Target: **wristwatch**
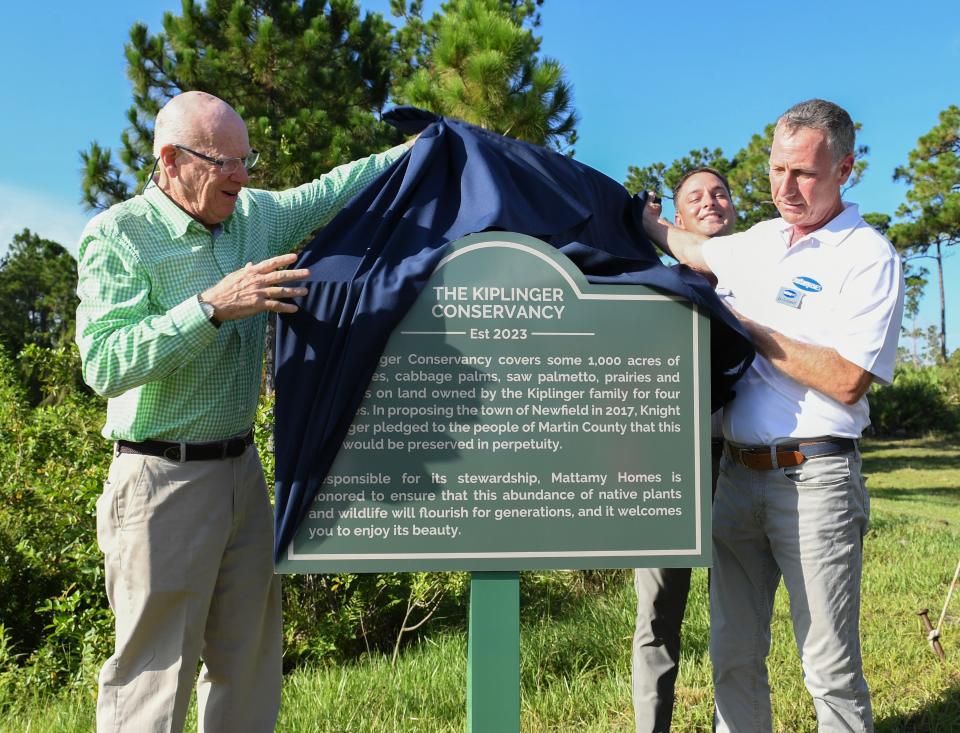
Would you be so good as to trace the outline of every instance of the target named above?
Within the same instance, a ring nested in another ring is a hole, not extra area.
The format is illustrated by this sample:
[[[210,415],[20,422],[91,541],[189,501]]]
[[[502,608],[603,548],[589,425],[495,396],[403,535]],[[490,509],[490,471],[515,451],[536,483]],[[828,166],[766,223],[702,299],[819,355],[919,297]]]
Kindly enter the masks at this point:
[[[204,315],[210,322],[214,326],[218,328],[220,327],[221,323],[215,316],[215,307],[211,304],[203,300],[202,294],[197,294],[197,300]]]

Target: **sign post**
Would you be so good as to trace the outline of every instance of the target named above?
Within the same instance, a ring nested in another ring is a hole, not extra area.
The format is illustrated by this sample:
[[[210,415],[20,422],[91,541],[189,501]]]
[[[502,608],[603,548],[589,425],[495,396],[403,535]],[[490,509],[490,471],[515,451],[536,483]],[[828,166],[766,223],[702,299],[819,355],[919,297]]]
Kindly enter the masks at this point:
[[[557,250],[531,237],[494,231],[454,242],[407,315],[391,335],[358,412],[318,496],[277,568],[283,573],[471,570],[469,721],[474,733],[519,731],[518,570],[562,568],[690,567],[710,564],[709,321],[688,301],[641,286],[588,284],[580,271]]]
[[[468,733],[520,733],[520,685],[519,572],[473,572],[471,576],[469,619],[467,691]]]

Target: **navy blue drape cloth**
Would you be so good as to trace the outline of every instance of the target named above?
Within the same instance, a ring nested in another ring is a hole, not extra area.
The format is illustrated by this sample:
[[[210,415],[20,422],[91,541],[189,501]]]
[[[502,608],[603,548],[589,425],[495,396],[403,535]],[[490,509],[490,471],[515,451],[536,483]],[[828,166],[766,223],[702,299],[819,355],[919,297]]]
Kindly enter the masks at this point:
[[[408,135],[423,131],[413,149],[352,200],[305,249],[296,267],[310,268],[309,289],[296,314],[280,316],[277,329],[276,370],[276,507],[275,558],[280,558],[310,506],[337,453],[388,338],[418,296],[451,241],[482,231],[510,231],[534,236],[558,248],[577,265],[591,283],[642,284],[682,296],[705,308],[712,320],[711,337],[712,392],[714,408],[729,400],[731,385],[745,370],[754,356],[748,337],[702,277],[685,267],[664,267],[642,229],[643,196],[631,197],[621,185],[597,171],[557,153],[492,133],[464,122],[409,108],[396,108],[383,118]]]

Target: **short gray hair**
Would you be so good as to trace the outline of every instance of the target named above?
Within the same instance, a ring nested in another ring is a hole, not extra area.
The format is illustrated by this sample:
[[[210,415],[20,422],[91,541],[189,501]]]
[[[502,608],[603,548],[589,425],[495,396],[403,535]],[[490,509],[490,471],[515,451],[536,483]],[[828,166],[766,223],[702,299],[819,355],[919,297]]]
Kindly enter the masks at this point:
[[[836,164],[846,156],[854,153],[856,132],[854,124],[849,114],[841,107],[831,102],[820,99],[811,99],[794,105],[781,115],[777,123],[777,128],[783,127],[791,131],[803,128],[817,129],[825,132],[828,147]]]
[[[178,143],[187,144],[192,144],[189,126],[183,116],[172,113],[165,113],[166,107],[161,109],[155,120],[153,146],[154,158],[159,159],[161,150],[165,145]]]

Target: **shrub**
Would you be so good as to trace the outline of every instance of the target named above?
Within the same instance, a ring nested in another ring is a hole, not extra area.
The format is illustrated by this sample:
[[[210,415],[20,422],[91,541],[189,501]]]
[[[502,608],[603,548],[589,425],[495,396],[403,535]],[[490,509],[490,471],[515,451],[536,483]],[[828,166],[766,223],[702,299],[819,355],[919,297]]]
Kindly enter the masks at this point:
[[[81,681],[110,646],[112,625],[103,586],[101,560],[95,537],[95,504],[111,457],[99,430],[103,420],[103,402],[72,390],[62,390],[50,404],[31,409],[25,402],[25,391],[13,379],[13,367],[5,356],[0,367],[0,411],[4,420],[0,435],[0,552],[5,563],[0,573],[0,613],[8,625],[8,645],[25,663],[38,671],[38,682],[53,687]],[[34,363],[73,364],[73,358],[59,349],[48,360],[32,346]]]
[[[922,366],[903,364],[897,366],[892,385],[884,387],[874,386],[868,395],[873,434],[894,437],[923,435],[929,433],[953,433],[960,430],[960,352],[956,352],[950,362],[940,365]]]
[[[20,361],[42,398],[34,408],[12,361],[0,349],[0,620],[0,683],[7,687],[15,679],[17,689],[40,693],[67,686],[93,688],[97,670],[112,650],[113,620],[105,595],[101,554],[96,543],[96,504],[111,458],[109,446],[99,433],[104,417],[104,401],[75,389],[54,389],[56,384],[69,384],[68,372],[76,354],[33,347]],[[469,586],[469,573],[413,573],[296,575],[284,577],[284,636],[286,669],[310,663],[337,663],[375,652],[396,654],[403,644],[434,628],[465,625]],[[581,593],[603,591],[611,573],[524,573],[521,588],[526,609],[545,604],[557,610]],[[258,410],[257,439],[269,486],[273,480],[273,456],[269,446],[272,401],[265,397]],[[0,688],[0,705],[8,691]]]
[[[283,579],[284,635],[285,669],[309,663],[341,661],[374,652],[390,652],[405,640],[416,638],[430,620],[463,623],[469,586],[467,573],[335,573],[310,575],[287,575]],[[256,423],[257,445],[261,455],[268,486],[273,486],[273,454],[271,449],[272,397],[264,397],[259,406]]]

